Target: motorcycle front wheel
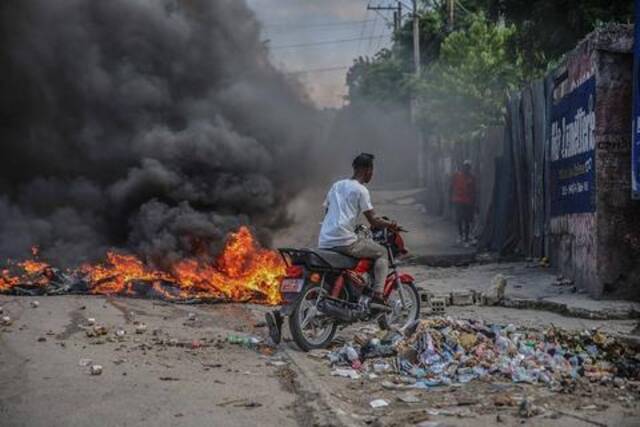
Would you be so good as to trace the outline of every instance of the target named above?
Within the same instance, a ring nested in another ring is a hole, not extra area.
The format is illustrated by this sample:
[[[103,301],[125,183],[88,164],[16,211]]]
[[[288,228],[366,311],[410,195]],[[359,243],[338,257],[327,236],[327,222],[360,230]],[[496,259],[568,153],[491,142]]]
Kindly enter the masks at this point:
[[[378,320],[379,326],[383,329],[399,329],[401,330],[411,324],[419,318],[420,314],[420,297],[417,289],[414,283],[402,283],[402,297],[400,294],[400,290],[396,288],[392,291],[387,300],[387,304],[392,307],[392,313],[381,316]]]
[[[337,321],[319,312],[316,306],[320,290],[317,285],[308,284],[303,290],[295,305],[289,318],[289,325],[291,334],[296,344],[304,351],[326,348],[334,338],[337,328]]]

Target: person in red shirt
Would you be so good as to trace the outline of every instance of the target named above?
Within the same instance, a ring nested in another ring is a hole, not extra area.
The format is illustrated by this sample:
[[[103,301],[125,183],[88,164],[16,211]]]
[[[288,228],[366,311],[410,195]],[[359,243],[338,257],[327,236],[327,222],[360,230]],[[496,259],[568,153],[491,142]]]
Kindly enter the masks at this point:
[[[456,172],[452,177],[451,190],[451,200],[454,206],[459,235],[460,240],[469,245],[469,235],[471,226],[476,208],[476,185],[475,178],[471,173],[471,161],[465,160],[461,169]]]

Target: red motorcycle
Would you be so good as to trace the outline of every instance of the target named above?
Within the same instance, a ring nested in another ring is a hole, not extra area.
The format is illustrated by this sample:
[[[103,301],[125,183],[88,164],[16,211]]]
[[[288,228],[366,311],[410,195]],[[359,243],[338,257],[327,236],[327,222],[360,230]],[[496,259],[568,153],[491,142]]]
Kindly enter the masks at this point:
[[[357,233],[363,233],[388,249],[389,271],[384,290],[385,304],[373,303],[373,261],[369,259],[357,259],[332,250],[318,249],[299,249],[283,248],[279,250],[287,265],[286,277],[281,281],[281,291],[284,303],[280,311],[266,315],[271,331],[277,330],[275,341],[279,341],[282,316],[289,316],[289,327],[294,341],[304,351],[326,347],[332,340],[339,326],[344,326],[357,322],[376,320],[382,328],[396,327],[401,328],[418,319],[420,311],[420,299],[412,275],[397,272],[396,256],[405,252],[404,243],[398,231],[383,229],[369,231],[363,226],[359,226]]]

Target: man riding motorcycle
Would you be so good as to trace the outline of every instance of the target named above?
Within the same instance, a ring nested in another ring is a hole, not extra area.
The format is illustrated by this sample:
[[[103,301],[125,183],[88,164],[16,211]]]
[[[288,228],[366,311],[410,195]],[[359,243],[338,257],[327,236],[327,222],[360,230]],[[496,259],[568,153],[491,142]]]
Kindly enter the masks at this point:
[[[360,214],[364,214],[372,228],[382,229],[387,228],[398,230],[397,223],[376,216],[371,201],[369,191],[364,185],[371,181],[373,174],[373,162],[374,158],[373,154],[362,153],[352,161],[353,173],[352,178],[340,180],[333,184],[327,195],[324,203],[325,213],[319,236],[319,249],[330,249],[357,258],[368,258],[374,260],[374,285],[373,302],[380,304],[385,304],[383,293],[388,270],[388,262],[386,249],[372,240],[359,237],[355,231]],[[281,340],[281,334],[282,316],[279,311],[266,313],[266,320],[269,327],[272,340],[277,343]]]
[[[384,304],[383,292],[388,270],[387,252],[384,247],[370,239],[359,238],[355,231],[360,213],[364,214],[372,228],[398,228],[395,223],[376,216],[371,201],[369,192],[365,185],[371,181],[373,173],[373,165],[374,155],[362,153],[353,160],[353,176],[349,179],[344,179],[333,184],[325,200],[326,213],[321,228],[319,238],[319,249],[331,249],[356,258],[368,258],[374,260],[374,276],[375,280],[374,291],[374,298],[380,303]]]

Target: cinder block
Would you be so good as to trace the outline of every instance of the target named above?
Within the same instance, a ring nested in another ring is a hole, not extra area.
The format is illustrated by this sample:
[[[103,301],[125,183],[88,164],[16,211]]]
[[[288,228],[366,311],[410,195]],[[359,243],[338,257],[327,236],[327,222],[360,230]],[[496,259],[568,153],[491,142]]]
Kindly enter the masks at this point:
[[[434,315],[441,315],[445,313],[446,305],[446,299],[441,297],[432,297],[430,300],[431,313]]]
[[[452,292],[450,297],[451,299],[451,305],[462,306],[473,305],[475,301],[475,292],[471,291],[464,291],[460,292]]]

